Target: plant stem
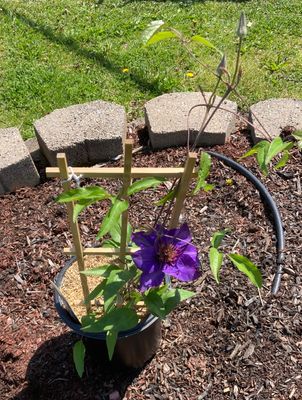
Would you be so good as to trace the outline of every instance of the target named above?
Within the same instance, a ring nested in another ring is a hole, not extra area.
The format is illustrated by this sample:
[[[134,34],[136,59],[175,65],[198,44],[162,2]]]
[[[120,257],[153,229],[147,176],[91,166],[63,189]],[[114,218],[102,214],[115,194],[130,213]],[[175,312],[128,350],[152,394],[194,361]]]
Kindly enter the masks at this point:
[[[239,42],[239,43],[237,51],[237,55],[236,60],[235,69],[232,81],[231,86],[234,86],[235,84],[239,69],[240,61],[240,55],[242,44],[242,38],[240,35]]]
[[[202,129],[200,129],[195,140],[191,149],[191,151],[194,151],[196,147],[200,136],[204,131],[210,122],[221,105],[231,92],[231,88],[229,87],[228,87],[225,93],[218,103],[214,110],[202,127]]]
[[[254,128],[255,128],[253,124],[246,118],[240,115],[239,115],[235,112],[223,107],[219,107],[221,111],[222,110],[228,112],[239,118],[241,120],[250,126]],[[192,107],[191,110],[198,107],[206,107],[209,105],[207,104],[200,103]],[[259,132],[260,132],[264,135],[266,135],[265,131],[263,131],[258,128]],[[217,106],[213,105],[210,107],[217,108]]]
[[[255,114],[250,109],[250,111],[252,115],[259,124],[263,130],[262,132],[258,129],[260,132],[270,140],[272,140],[272,137],[265,128],[261,122]],[[244,105],[247,105],[247,103],[243,96],[239,94],[239,93],[235,87],[234,92],[234,93],[240,100]],[[253,126],[255,125],[251,124],[252,127],[255,127]]]
[[[166,203],[162,205],[160,210],[157,216],[153,226],[154,228],[157,225],[160,218],[163,212],[166,205]],[[171,187],[169,191],[172,191],[174,188],[176,184],[179,179],[175,178],[173,182]],[[174,195],[171,200],[172,203],[175,198],[175,195]]]

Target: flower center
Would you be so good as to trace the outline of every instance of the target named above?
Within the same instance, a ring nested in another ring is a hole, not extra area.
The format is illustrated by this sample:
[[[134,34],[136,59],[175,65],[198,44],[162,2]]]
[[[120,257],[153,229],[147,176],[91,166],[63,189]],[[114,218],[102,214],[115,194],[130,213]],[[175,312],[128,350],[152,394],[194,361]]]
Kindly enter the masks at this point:
[[[168,263],[170,264],[174,263],[178,256],[178,252],[176,247],[172,244],[168,244],[166,245],[162,245],[160,246],[158,256],[160,261],[164,263]]]

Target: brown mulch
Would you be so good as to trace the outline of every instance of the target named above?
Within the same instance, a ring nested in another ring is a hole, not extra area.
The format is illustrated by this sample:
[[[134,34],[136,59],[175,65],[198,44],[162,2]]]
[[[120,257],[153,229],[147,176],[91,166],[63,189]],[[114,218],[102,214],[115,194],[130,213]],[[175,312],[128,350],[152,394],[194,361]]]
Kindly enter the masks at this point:
[[[72,345],[78,338],[61,323],[54,308],[51,281],[64,264],[66,258],[62,253],[63,247],[70,244],[65,207],[56,203],[54,199],[62,189],[58,180],[49,180],[35,188],[24,188],[0,198],[1,219],[0,242],[1,253],[0,270],[0,399],[85,400],[150,399],[154,400],[249,399],[269,400],[302,399],[302,327],[301,306],[302,290],[300,269],[302,240],[301,217],[301,155],[297,152],[280,175],[273,172],[268,178],[261,177],[276,201],[281,212],[286,233],[285,270],[278,296],[269,294],[276,263],[275,235],[269,214],[255,188],[237,173],[214,159],[210,180],[217,186],[211,193],[203,193],[187,201],[185,216],[192,230],[195,243],[200,249],[203,275],[199,280],[185,287],[195,289],[198,295],[180,306],[163,324],[163,340],[160,348],[152,360],[140,370],[129,370],[116,363],[110,364],[106,359],[88,354],[84,378],[78,379],[72,360]],[[250,257],[262,270],[264,281],[261,300],[256,289],[225,259],[221,285],[216,285],[209,272],[207,254],[212,233],[227,226],[232,231],[223,242],[225,252],[237,251]],[[186,149],[178,148],[154,152],[146,150],[134,156],[134,166],[176,166],[183,162]],[[149,224],[153,217],[152,199],[161,195],[163,188],[134,197],[131,207],[131,220],[136,227]],[[86,209],[81,218],[81,234],[86,245],[92,244],[99,223],[106,210],[100,206]],[[227,145],[213,147],[214,150],[236,159],[250,146],[247,132],[242,129],[233,135]],[[256,175],[260,177],[253,158],[244,162]],[[103,185],[116,191],[117,183],[106,181]],[[140,141],[146,144],[146,134],[139,130]],[[130,132],[138,145],[136,130]],[[233,179],[233,184],[228,186],[225,179]]]

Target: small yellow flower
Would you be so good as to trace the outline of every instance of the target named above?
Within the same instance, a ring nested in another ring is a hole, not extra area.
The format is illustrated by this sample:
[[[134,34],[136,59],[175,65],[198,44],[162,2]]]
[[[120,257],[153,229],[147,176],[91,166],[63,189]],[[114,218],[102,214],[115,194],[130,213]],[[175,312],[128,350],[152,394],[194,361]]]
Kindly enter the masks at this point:
[[[192,72],[187,72],[186,75],[189,79],[190,78],[194,77],[194,73]]]
[[[226,184],[230,186],[232,186],[234,183],[233,179],[228,178],[228,179],[225,180]]]
[[[122,71],[124,73],[128,73],[129,71],[129,69],[127,68],[123,68]]]

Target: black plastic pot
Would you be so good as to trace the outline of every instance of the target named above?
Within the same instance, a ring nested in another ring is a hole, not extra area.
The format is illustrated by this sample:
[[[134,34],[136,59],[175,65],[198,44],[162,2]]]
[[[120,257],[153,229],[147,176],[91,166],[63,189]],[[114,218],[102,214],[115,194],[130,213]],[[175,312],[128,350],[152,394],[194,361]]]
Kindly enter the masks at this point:
[[[160,346],[161,338],[161,321],[156,317],[150,314],[144,321],[140,322],[137,326],[130,330],[119,332],[117,341],[114,353],[114,357],[119,359],[125,365],[129,367],[138,368],[142,367],[155,353]],[[55,290],[54,298],[55,306],[60,317],[67,326],[79,335],[88,339],[93,343],[99,342],[101,347],[105,347],[106,334],[105,332],[95,333],[89,333],[81,331],[81,325],[78,320],[76,320],[64,306],[64,302],[59,294]],[[72,265],[75,260],[75,256],[68,261],[64,267],[56,277],[54,281],[55,285],[60,288],[62,282],[67,269]]]

